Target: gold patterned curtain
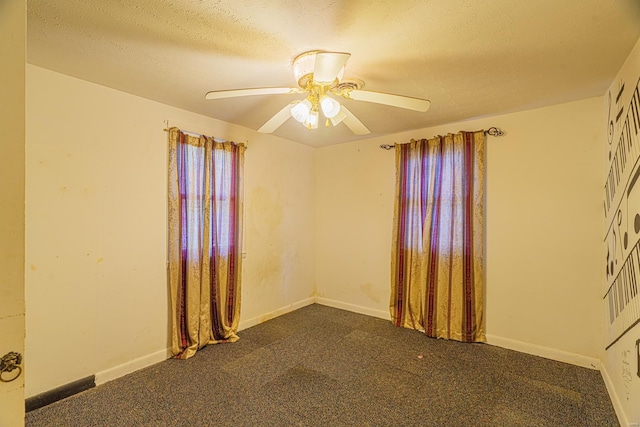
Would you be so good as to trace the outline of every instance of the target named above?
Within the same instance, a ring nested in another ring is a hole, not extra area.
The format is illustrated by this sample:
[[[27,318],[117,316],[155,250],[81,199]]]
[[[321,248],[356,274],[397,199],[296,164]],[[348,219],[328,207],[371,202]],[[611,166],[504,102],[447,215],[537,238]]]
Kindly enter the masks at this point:
[[[171,351],[176,358],[190,358],[199,349],[209,344],[236,341],[240,310],[241,256],[243,195],[242,182],[245,146],[229,142],[218,142],[207,136],[195,137],[184,133],[173,127],[169,131],[169,185],[168,189],[169,217],[169,277],[171,313]]]
[[[485,342],[484,307],[484,131],[451,134],[395,145],[396,159],[396,194],[394,217],[391,276],[392,288],[390,306],[391,318],[395,325],[424,331],[428,336],[467,342]]]

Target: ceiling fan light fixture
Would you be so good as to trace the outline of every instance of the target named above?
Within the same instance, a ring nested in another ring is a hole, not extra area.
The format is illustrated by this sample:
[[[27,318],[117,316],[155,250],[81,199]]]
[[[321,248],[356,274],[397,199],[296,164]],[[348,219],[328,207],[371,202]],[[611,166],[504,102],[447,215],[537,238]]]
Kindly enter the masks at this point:
[[[215,99],[274,94],[305,94],[306,99],[290,102],[257,130],[262,133],[272,133],[291,117],[310,130],[318,128],[320,111],[324,117],[326,126],[343,123],[356,135],[370,134],[369,129],[345,106],[332,97],[341,97],[358,101],[363,101],[423,112],[427,112],[431,102],[425,99],[374,91],[363,90],[364,84],[363,80],[351,78],[343,79],[346,63],[352,54],[345,52],[336,52],[320,50],[311,50],[303,53],[294,58],[292,65],[293,72],[299,87],[266,87],[212,91],[205,95],[206,99]]]
[[[311,103],[307,98],[303,101],[298,103],[291,108],[291,114],[294,119],[303,124],[308,118],[312,107]]]
[[[330,119],[336,116],[340,112],[341,106],[336,100],[325,95],[320,100],[320,105],[324,116]]]

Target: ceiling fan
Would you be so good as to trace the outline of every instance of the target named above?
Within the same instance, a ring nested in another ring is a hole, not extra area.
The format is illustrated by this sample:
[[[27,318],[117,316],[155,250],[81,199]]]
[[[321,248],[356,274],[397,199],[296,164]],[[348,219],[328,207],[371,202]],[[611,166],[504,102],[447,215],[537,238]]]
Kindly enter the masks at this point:
[[[262,133],[272,133],[287,120],[292,117],[310,130],[317,128],[321,111],[326,119],[326,127],[330,123],[335,126],[343,122],[356,136],[370,133],[368,128],[344,106],[329,95],[345,98],[393,106],[421,112],[427,111],[430,105],[430,100],[392,94],[362,90],[365,82],[358,79],[343,79],[345,65],[350,56],[350,53],[315,50],[299,54],[293,61],[293,72],[299,87],[252,88],[216,91],[206,93],[206,100],[259,95],[307,93],[306,98],[294,101],[287,105],[257,130]]]

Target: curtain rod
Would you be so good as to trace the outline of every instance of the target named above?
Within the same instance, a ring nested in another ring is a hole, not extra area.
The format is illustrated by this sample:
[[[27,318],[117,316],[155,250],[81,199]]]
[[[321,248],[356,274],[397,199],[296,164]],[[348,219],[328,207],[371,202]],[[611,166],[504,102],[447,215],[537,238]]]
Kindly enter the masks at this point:
[[[166,127],[162,129],[164,130],[162,131],[169,132],[171,128],[176,127],[181,132],[191,134],[191,135],[199,137],[204,136],[208,136],[197,132],[190,131],[181,129],[177,126],[169,126],[169,124],[168,120],[165,120],[165,123]],[[222,139],[213,137],[213,140],[220,143],[229,142],[229,141]],[[244,142],[236,143],[237,144],[243,144],[245,147],[245,149],[248,149],[248,141]]]
[[[201,136],[206,136],[206,135],[195,132],[179,129],[180,131],[181,132],[190,134],[194,136],[200,137]],[[223,143],[228,141],[221,139],[213,137],[214,141]],[[171,130],[167,128],[164,128],[163,131],[168,132]]]
[[[498,137],[504,135],[504,132],[499,128],[495,127],[491,127],[483,132],[486,135],[496,136]],[[387,150],[391,150],[391,149],[395,148],[395,145],[383,144],[379,146],[381,147],[380,148]]]

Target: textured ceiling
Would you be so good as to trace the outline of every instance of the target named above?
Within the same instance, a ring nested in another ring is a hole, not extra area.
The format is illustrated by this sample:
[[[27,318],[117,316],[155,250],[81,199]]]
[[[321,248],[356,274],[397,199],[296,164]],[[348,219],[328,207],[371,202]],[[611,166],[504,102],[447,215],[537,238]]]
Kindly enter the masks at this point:
[[[371,135],[356,137],[343,125],[309,131],[290,118],[274,135],[316,147],[490,115],[500,114],[602,95],[640,36],[640,0],[327,0],[321,1],[261,0],[28,0],[28,63],[256,130],[286,104],[303,95],[274,95],[205,101],[207,91],[253,87],[296,86],[290,67],[293,57],[312,49],[351,52],[344,76],[364,79],[367,90],[431,99],[431,110],[423,113],[359,101],[344,100],[344,104],[372,131]]]

